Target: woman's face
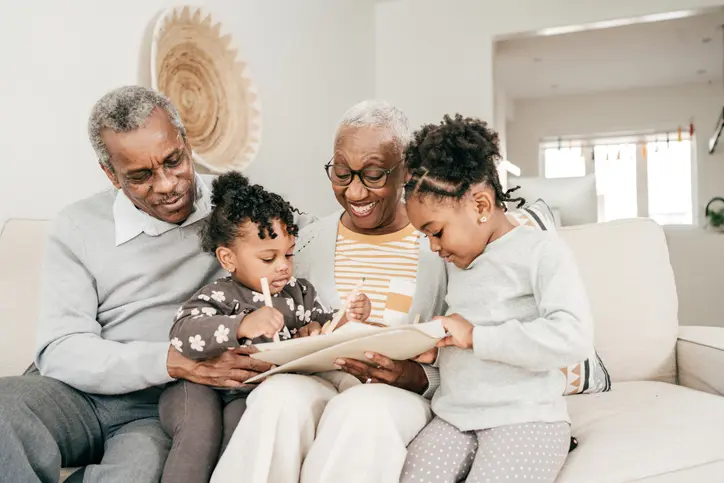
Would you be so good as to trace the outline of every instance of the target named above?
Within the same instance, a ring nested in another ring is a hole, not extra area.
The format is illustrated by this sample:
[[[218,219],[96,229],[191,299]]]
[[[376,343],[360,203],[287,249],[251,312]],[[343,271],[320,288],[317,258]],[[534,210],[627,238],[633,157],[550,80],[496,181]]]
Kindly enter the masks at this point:
[[[332,185],[337,200],[345,210],[350,224],[349,228],[359,233],[374,234],[396,224],[397,218],[406,216],[401,204],[401,190],[404,174],[403,166],[398,164],[401,160],[401,153],[395,146],[392,135],[383,128],[371,126],[361,127],[342,126],[336,135],[334,156],[332,162],[337,165],[345,165],[355,171],[370,167],[389,169],[396,168],[388,175],[386,184],[380,188],[372,189],[365,186],[358,177],[354,176],[352,182],[346,186]],[[408,223],[406,219],[400,229]]]

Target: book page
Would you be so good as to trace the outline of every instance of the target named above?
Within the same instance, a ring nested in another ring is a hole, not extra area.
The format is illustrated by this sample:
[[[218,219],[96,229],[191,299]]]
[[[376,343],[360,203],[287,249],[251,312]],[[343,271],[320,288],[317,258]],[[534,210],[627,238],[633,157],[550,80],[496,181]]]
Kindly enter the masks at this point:
[[[437,341],[445,336],[445,331],[439,321],[418,324],[385,328],[372,327],[359,331],[352,329],[347,331],[350,338],[307,353],[279,365],[275,368],[247,381],[251,383],[277,373],[296,373],[307,374],[335,370],[335,361],[339,358],[347,358],[365,360],[364,352],[375,352],[395,360],[404,360],[413,358],[435,347]],[[278,349],[274,351],[255,353],[252,357],[274,363],[270,359],[281,360],[285,357],[279,355],[301,354],[305,352],[299,344],[287,353],[285,349]],[[304,349],[320,346],[311,342],[334,335],[334,334],[299,339],[295,341],[311,341]],[[278,352],[274,356],[271,352]],[[288,341],[276,344],[284,344]]]
[[[281,365],[326,348],[367,335],[373,334],[388,329],[357,322],[349,322],[330,334],[324,334],[316,336],[293,339],[278,342],[262,343],[254,346],[260,351],[250,357],[277,365]]]

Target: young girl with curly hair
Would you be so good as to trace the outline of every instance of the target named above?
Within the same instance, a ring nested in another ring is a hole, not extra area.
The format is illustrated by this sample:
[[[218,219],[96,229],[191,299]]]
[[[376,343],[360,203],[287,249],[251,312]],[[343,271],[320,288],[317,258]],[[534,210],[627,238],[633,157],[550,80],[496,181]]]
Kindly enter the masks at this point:
[[[186,357],[199,361],[210,359],[241,346],[270,341],[277,333],[282,340],[319,334],[323,325],[333,319],[333,313],[320,304],[314,288],[307,280],[294,278],[293,256],[298,228],[294,221],[294,208],[279,195],[268,192],[260,185],[250,185],[247,178],[237,172],[230,172],[215,179],[212,189],[212,211],[200,234],[203,249],[216,257],[221,265],[230,275],[200,289],[178,310],[170,335],[172,345]],[[245,400],[255,385],[242,386],[234,390],[222,390],[183,381],[166,389],[159,402],[161,423],[174,441],[166,463],[162,482],[208,482],[217,460],[227,443],[246,406]],[[365,321],[370,312],[369,299],[361,293],[358,300],[349,305],[348,313],[357,320]],[[261,283],[262,277],[268,280],[273,307],[266,306]]]
[[[570,446],[570,422],[563,394],[566,382],[558,369],[585,359],[592,350],[592,317],[584,287],[570,250],[556,234],[522,226],[514,227],[506,216],[506,202],[515,201],[501,188],[496,163],[500,158],[497,134],[483,122],[457,115],[454,119],[446,116],[440,125],[427,125],[417,132],[405,155],[409,178],[405,186],[406,207],[410,222],[430,239],[431,249],[449,263],[447,300],[447,316],[440,318],[449,336],[439,343],[440,386],[432,399],[433,421],[412,441],[401,477],[402,482],[554,481],[565,460]]]

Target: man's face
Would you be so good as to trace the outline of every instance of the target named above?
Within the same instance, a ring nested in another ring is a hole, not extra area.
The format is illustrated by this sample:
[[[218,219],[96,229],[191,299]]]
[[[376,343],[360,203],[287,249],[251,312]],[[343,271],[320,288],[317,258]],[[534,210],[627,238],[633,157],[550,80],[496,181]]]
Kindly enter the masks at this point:
[[[110,155],[112,169],[103,167],[106,174],[116,188],[121,189],[137,208],[156,218],[169,223],[178,224],[186,220],[193,210],[196,192],[195,175],[190,149],[162,109],[156,108],[142,127],[134,131],[119,133],[107,130],[101,132],[101,136]]]

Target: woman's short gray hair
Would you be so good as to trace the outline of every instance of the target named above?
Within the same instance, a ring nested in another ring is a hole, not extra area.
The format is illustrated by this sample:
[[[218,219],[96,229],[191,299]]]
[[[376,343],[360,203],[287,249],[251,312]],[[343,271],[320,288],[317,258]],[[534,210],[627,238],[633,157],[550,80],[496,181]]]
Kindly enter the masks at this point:
[[[411,135],[408,118],[401,110],[385,101],[377,100],[365,100],[349,108],[344,114],[339,124],[338,130],[345,126],[359,127],[372,126],[383,128],[389,131],[393,138],[393,142],[400,151],[404,151],[411,140]]]
[[[160,108],[165,111],[172,125],[176,127],[183,140],[186,141],[186,130],[177,110],[166,96],[156,90],[139,86],[126,86],[115,89],[103,96],[94,106],[91,113],[88,125],[89,138],[101,165],[111,169],[110,156],[101,137],[101,132],[105,129],[109,129],[114,132],[130,132],[142,127],[155,109]]]

